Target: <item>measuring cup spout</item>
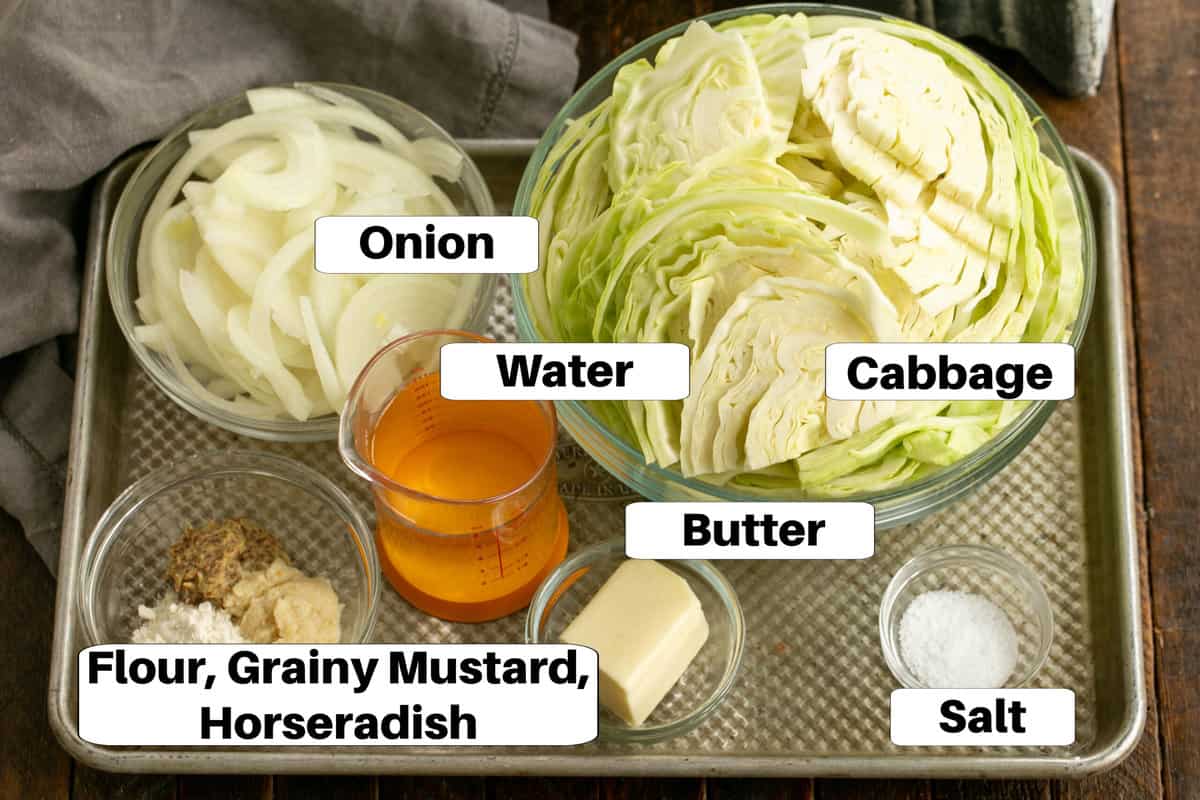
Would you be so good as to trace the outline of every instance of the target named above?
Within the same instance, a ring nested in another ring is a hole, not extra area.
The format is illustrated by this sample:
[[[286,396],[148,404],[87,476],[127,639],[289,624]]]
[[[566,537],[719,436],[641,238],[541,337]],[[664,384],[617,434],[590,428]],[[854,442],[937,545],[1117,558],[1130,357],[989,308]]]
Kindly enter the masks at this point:
[[[339,454],[343,462],[351,471],[370,482],[374,482],[373,471],[368,460],[361,455],[356,446],[354,434],[354,427],[351,415],[348,411],[349,401],[340,418],[337,443]]]
[[[440,351],[443,344],[461,341],[490,342],[488,338],[461,330],[432,330],[413,333],[394,340],[383,347],[368,360],[357,376],[348,394],[339,420],[338,445],[340,457],[351,471],[375,485],[390,484],[389,477],[379,470],[372,460],[371,439],[376,424],[395,396],[406,387],[420,380],[437,374],[440,366]],[[404,488],[392,486],[393,491]]]

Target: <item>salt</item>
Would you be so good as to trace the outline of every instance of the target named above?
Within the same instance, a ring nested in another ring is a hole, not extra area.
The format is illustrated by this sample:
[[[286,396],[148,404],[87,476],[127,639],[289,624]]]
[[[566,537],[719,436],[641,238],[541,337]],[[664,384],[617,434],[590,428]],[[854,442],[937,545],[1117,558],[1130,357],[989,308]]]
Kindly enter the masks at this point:
[[[179,602],[174,592],[167,592],[153,607],[139,606],[138,615],[144,621],[132,634],[132,643],[241,643],[246,642],[229,614],[222,609],[217,609],[207,600],[195,606]]]
[[[921,594],[910,603],[900,622],[899,641],[902,660],[927,688],[998,688],[1004,685],[1016,667],[1018,655],[1017,633],[1005,612],[986,598],[969,592],[938,590]]]

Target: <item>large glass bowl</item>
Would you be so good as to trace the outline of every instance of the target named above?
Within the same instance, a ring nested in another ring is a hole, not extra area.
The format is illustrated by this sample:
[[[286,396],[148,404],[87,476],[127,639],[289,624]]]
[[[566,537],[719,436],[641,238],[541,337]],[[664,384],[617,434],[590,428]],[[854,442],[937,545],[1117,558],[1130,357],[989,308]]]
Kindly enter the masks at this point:
[[[959,499],[997,473],[1035,436],[1055,408],[1052,401],[1030,402],[1016,418],[986,444],[959,461],[921,479],[894,489],[842,498],[874,504],[877,528],[883,529],[911,522]],[[611,431],[583,401],[559,401],[557,405],[560,421],[576,440],[603,467],[630,488],[654,501],[749,501],[781,498],[777,491],[768,496],[748,487],[721,486],[696,478],[686,478],[676,469],[647,464],[640,450]],[[665,41],[683,33],[692,20],[669,28],[635,45],[604,67],[569,100],[541,138],[524,172],[513,214],[530,215],[533,188],[548,154],[569,121],[580,117],[610,95],[615,74],[625,65],[642,58],[651,59]],[[1077,347],[1085,331],[1097,279],[1094,225],[1082,180],[1065,144],[1040,109],[1017,84],[997,69],[1037,122],[1042,151],[1066,171],[1083,231],[1084,291],[1070,343]],[[712,24],[748,14],[846,15],[870,19],[891,19],[885,15],[836,5],[800,3],[781,3],[732,9],[696,18]],[[518,334],[525,341],[543,340],[532,318],[523,275],[513,277],[514,309]],[[798,492],[794,500],[812,499]]]
[[[134,334],[134,329],[141,321],[135,303],[138,296],[136,261],[143,221],[152,201],[170,170],[189,148],[189,131],[212,128],[251,112],[243,93],[193,115],[169,133],[145,157],[124,188],[115,210],[106,250],[106,280],[115,317],[137,361],[156,384],[171,399],[198,418],[239,434],[266,440],[299,442],[335,439],[338,427],[338,414],[328,414],[302,421],[283,417],[261,419],[233,413],[202,398],[181,379],[164,356],[143,344]],[[354,86],[330,83],[299,83],[285,87],[309,92],[331,90],[361,104],[409,138],[434,137],[457,149],[463,157],[463,173],[456,184],[435,178],[462,215],[495,215],[495,208],[489,189],[476,165],[447,132],[420,111],[387,95]],[[472,308],[461,328],[484,333],[492,308],[497,275],[482,275]]]

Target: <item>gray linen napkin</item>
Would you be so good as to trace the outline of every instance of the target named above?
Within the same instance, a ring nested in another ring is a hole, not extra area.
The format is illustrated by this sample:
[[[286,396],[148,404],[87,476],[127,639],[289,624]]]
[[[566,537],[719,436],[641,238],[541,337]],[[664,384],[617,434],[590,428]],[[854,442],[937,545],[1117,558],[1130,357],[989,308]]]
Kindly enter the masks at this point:
[[[251,86],[299,80],[341,81],[381,90],[420,108],[455,134],[468,137],[538,136],[572,91],[578,71],[574,35],[547,22],[546,0],[38,0],[22,3],[0,19],[0,507],[15,517],[51,571],[56,567],[72,392],[68,360],[60,358],[58,338],[76,331],[79,297],[78,243],[72,231],[82,185],[129,148],[158,137],[193,112]]]
[[[1029,60],[1056,89],[1069,96],[1095,93],[1099,87],[1111,29],[1115,0],[838,0],[844,4],[867,8],[910,19],[954,37],[979,36],[994,44],[1016,50]]]

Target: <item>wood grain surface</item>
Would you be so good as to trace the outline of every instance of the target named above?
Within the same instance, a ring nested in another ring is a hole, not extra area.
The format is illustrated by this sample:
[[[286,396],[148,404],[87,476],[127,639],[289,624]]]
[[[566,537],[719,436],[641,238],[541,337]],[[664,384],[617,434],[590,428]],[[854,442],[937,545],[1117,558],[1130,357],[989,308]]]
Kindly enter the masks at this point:
[[[1195,578],[1200,567],[1200,545],[1196,533],[1200,496],[1200,462],[1197,458],[1200,360],[1200,318],[1194,305],[1198,295],[1195,267],[1200,241],[1200,225],[1195,208],[1196,188],[1200,183],[1200,159],[1196,152],[1200,64],[1200,5],[1190,0],[1163,0],[1152,5],[1120,4],[1118,24],[1124,35],[1118,41],[1130,254],[1134,268],[1134,310],[1139,351],[1138,361],[1151,589],[1163,787],[1168,797],[1200,798],[1200,585]]]
[[[1094,97],[1071,100],[1056,97],[1017,57],[986,50],[1031,92],[1068,141],[1098,157],[1113,174],[1124,203],[1130,271],[1131,349],[1140,415],[1136,469],[1146,544],[1143,553],[1144,615],[1152,699],[1145,736],[1131,757],[1111,772],[1082,781],[1017,781],[1013,782],[699,779],[655,780],[517,778],[149,776],[107,775],[71,762],[50,735],[46,719],[46,686],[55,584],[11,520],[0,515],[0,618],[5,624],[0,653],[0,798],[146,799],[214,800],[395,798],[399,800],[827,800],[1138,800],[1153,798],[1200,799],[1200,649],[1200,481],[1200,346],[1199,218],[1195,209],[1200,176],[1200,87],[1200,4],[1192,0],[1121,0],[1101,91]],[[581,81],[626,47],[666,26],[732,4],[715,0],[551,0],[552,19],[580,35]]]

